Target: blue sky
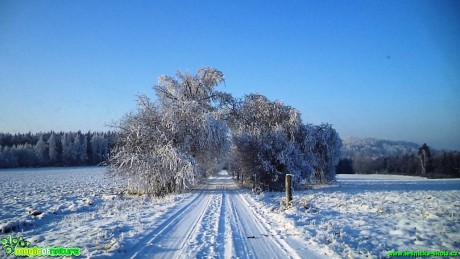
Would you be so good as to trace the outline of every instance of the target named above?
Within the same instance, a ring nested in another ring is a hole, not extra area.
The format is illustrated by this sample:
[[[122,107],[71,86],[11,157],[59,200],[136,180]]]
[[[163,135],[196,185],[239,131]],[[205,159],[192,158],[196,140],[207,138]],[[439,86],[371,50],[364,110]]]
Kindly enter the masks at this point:
[[[151,88],[162,74],[173,75],[178,69],[194,73],[201,67],[215,67],[224,73],[227,84],[220,89],[239,97],[252,92],[257,92],[297,108],[305,123],[331,122],[342,137],[353,136],[424,142],[436,148],[460,149],[460,2],[447,0],[387,1],[167,1],[42,1],[2,0],[0,6],[0,132],[34,132],[54,130],[109,130],[105,125],[118,120],[126,113],[136,108],[135,94],[146,93],[154,98]]]

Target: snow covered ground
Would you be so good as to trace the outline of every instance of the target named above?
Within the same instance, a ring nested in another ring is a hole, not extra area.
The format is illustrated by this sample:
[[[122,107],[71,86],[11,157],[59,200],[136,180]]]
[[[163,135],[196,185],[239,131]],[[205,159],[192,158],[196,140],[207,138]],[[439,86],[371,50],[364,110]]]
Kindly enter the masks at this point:
[[[69,168],[0,170],[0,231],[0,239],[9,235],[22,236],[34,246],[80,247],[82,256],[96,258],[109,257],[124,258],[178,257],[269,258],[302,258],[385,257],[388,251],[421,250],[458,250],[460,246],[460,180],[428,180],[420,177],[369,175],[338,175],[338,185],[321,187],[302,191],[295,191],[292,207],[286,209],[284,203],[284,193],[264,193],[259,195],[237,188],[225,172],[208,180],[208,184],[189,193],[157,199],[122,195],[120,183],[105,177],[104,168],[85,167],[81,168]],[[0,257],[4,257],[6,253],[0,248]]]
[[[331,249],[341,257],[350,258],[377,258],[388,257],[388,251],[458,251],[460,247],[460,179],[438,180],[419,177],[384,175],[337,175],[338,183],[334,186],[327,186],[294,192],[292,208],[285,209],[284,193],[250,194],[256,202],[257,210],[263,212],[266,217],[275,219],[279,222],[284,222],[286,229],[290,229],[319,247]]]
[[[310,249],[300,237],[284,232],[284,227],[262,217],[246,190],[239,189],[225,172],[208,180],[208,184],[186,194],[167,197],[163,199],[151,199],[144,197],[129,197],[121,195],[120,185],[104,176],[104,168],[80,168],[72,169],[9,170],[0,171],[0,175],[3,179],[0,184],[3,195],[0,199],[0,227],[2,231],[0,238],[6,237],[11,234],[16,237],[22,236],[34,246],[71,247],[80,247],[82,256],[126,258],[194,258],[212,257],[225,258],[300,258],[306,255],[310,258],[322,258],[327,250],[321,252]],[[36,216],[31,215],[32,211],[43,212]],[[2,249],[0,257],[6,255]]]
[[[167,197],[159,200],[153,200],[146,197],[132,197],[121,195],[121,185],[105,176],[105,168],[90,167],[61,169],[60,168],[0,170],[0,189],[2,193],[0,197],[0,238],[6,237],[10,234],[22,236],[34,246],[43,247],[47,246],[60,247],[80,247],[82,256],[98,256],[109,255],[118,250],[121,244],[128,244],[133,242],[147,230],[152,227],[157,218],[166,210],[192,194],[187,194]],[[30,215],[32,211],[43,212],[37,216]],[[6,254],[0,246],[0,258]]]

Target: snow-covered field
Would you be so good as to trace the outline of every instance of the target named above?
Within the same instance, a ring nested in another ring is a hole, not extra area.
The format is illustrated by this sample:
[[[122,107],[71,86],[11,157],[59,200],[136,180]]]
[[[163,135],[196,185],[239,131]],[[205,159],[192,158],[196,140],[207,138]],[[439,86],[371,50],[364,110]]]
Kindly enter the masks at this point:
[[[34,246],[80,247],[82,256],[87,257],[170,257],[181,255],[185,257],[283,257],[287,256],[309,258],[315,256],[332,258],[377,258],[386,257],[388,251],[445,250],[458,250],[460,246],[460,179],[430,180],[418,177],[370,175],[338,175],[338,185],[321,187],[295,192],[292,207],[286,209],[284,203],[284,193],[265,193],[258,195],[236,187],[229,176],[222,174],[208,180],[209,185],[189,193],[157,199],[121,195],[120,184],[104,175],[105,168],[86,167],[82,168],[69,168],[0,170],[0,231],[0,239],[9,235],[22,236]],[[0,248],[0,257],[4,257],[6,253]]]
[[[6,237],[10,234],[22,236],[34,246],[43,247],[49,246],[56,247],[80,247],[82,256],[102,256],[117,252],[122,243],[127,248],[146,232],[163,212],[191,194],[171,196],[159,200],[155,200],[145,197],[132,197],[120,195],[121,191],[120,184],[104,176],[105,168],[97,167],[83,167],[81,168],[59,168],[0,170],[0,189],[2,194],[0,198],[0,238]],[[30,215],[35,210],[43,213],[37,216]],[[5,257],[5,252],[0,248],[0,258]]]
[[[143,197],[128,197],[121,195],[119,186],[110,179],[105,178],[103,168],[80,168],[75,169],[9,170],[0,172],[0,176],[4,179],[0,186],[4,194],[0,201],[1,214],[0,225],[3,232],[0,237],[6,237],[11,234],[16,237],[22,236],[34,246],[43,247],[81,247],[81,256],[90,257],[141,258],[250,258],[264,257],[274,258],[301,258],[304,254],[311,258],[322,258],[323,254],[308,248],[303,240],[295,236],[291,237],[282,231],[282,227],[261,216],[246,190],[239,189],[230,177],[224,172],[215,177],[208,179],[208,183],[187,194],[171,196],[158,200],[153,200]],[[43,213],[36,216],[31,215],[30,211],[39,211]],[[6,254],[1,251],[0,258]]]
[[[388,257],[388,251],[460,251],[460,179],[438,180],[419,177],[386,175],[337,175],[338,183],[334,186],[327,186],[294,192],[292,208],[285,209],[284,198],[284,193],[251,194],[259,211],[263,211],[266,216],[284,223],[287,229],[295,232],[307,240],[320,247],[332,249],[341,257],[350,258],[377,258]]]

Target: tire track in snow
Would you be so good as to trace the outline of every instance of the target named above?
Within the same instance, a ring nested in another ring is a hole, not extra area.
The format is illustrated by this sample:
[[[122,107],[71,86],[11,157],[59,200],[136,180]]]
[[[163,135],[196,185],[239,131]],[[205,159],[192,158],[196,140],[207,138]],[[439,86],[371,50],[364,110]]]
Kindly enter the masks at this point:
[[[218,237],[219,242],[222,242],[223,244],[224,253],[219,256],[221,258],[234,258],[235,253],[235,249],[232,237],[232,230],[231,226],[232,214],[230,214],[229,206],[231,205],[229,196],[227,192],[227,188],[226,187],[224,192],[223,192],[221,209],[219,225],[219,233],[222,233]]]
[[[182,254],[186,253],[187,257],[201,258],[215,257],[223,252],[218,250],[224,244],[218,242],[219,237],[222,236],[219,231],[220,223],[220,215],[222,204],[222,193],[218,194],[210,194],[210,203],[204,211],[203,209],[203,215],[197,224],[190,236],[190,239],[184,247],[184,251],[180,253]]]
[[[186,251],[182,253],[188,257],[199,258],[231,258],[235,251],[234,247],[233,247],[232,234],[230,227],[230,216],[227,208],[228,200],[226,188],[222,184],[219,190],[217,186],[212,196],[210,205],[208,206],[204,215],[199,223],[199,227],[195,228],[193,235],[193,240],[187,243]]]
[[[192,238],[192,235],[196,237],[197,233],[201,233],[197,230],[201,230],[203,223],[202,223],[206,214],[209,210],[212,199],[212,196],[208,194],[205,194],[207,200],[206,204],[202,209],[198,216],[190,226],[189,230],[188,230],[186,235],[181,236],[182,240],[180,247],[180,251],[176,253],[176,256],[180,256],[185,258],[189,258],[196,250],[196,246],[197,242],[191,242]],[[194,240],[198,240],[195,237]]]
[[[225,208],[226,204],[226,194],[225,189],[222,193],[221,197],[221,201],[220,208],[218,225],[217,232],[217,238],[216,242],[220,247],[221,248],[218,252],[218,256],[222,258],[225,254],[225,244],[226,226],[225,221],[226,223],[226,212]]]
[[[180,209],[172,215],[168,217],[168,213],[161,217],[163,221],[159,226],[154,229],[145,237],[134,246],[133,253],[129,258],[140,258],[149,257],[146,255],[161,254],[162,257],[169,258],[178,250],[173,247],[175,246],[183,249],[188,238],[180,239],[180,240],[176,238],[172,240],[167,238],[166,239],[167,240],[173,241],[172,244],[167,244],[166,248],[161,243],[174,231],[185,232],[177,227],[181,225],[181,223],[191,211],[202,208],[202,212],[200,216],[195,219],[193,223],[187,224],[188,228],[185,230],[187,238],[190,236],[196,226],[196,222],[200,220],[204,212],[208,206],[211,200],[210,196],[206,194],[206,190],[202,190],[192,201],[184,205],[179,205]]]
[[[288,243],[279,236],[276,232],[267,222],[267,220],[262,217],[253,207],[246,199],[241,193],[236,196],[241,202],[240,204],[244,207],[254,215],[254,222],[257,226],[257,228],[260,232],[262,236],[271,241],[280,250],[284,252],[287,258],[302,258]],[[273,253],[276,254],[277,250],[272,250]],[[269,248],[273,248],[272,246],[268,246]]]
[[[267,235],[267,230],[259,220],[251,215],[253,212],[242,200],[242,193],[234,193],[232,202],[235,206],[235,218],[239,218],[241,223],[237,225],[240,230],[238,233],[240,235],[239,239],[245,243],[249,253],[242,256],[253,258],[301,258],[291,249],[289,249],[289,245],[280,243],[277,239],[273,238],[272,235]]]
[[[243,233],[243,228],[241,224],[241,220],[239,215],[236,211],[235,203],[234,198],[235,193],[233,193],[227,197],[227,201],[230,221],[229,219],[231,231],[231,236],[232,244],[234,248],[238,245],[238,249],[233,249],[235,250],[231,252],[238,258],[250,257],[255,255],[253,250],[250,251],[249,247],[247,246],[246,241],[245,233]]]

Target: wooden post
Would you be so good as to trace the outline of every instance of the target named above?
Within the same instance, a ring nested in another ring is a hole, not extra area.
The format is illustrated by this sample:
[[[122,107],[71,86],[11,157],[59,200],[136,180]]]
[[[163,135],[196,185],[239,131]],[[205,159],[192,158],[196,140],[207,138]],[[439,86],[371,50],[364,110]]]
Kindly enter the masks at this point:
[[[286,174],[285,180],[286,198],[286,207],[289,207],[292,200],[292,191],[291,187],[292,175],[290,174]]]

